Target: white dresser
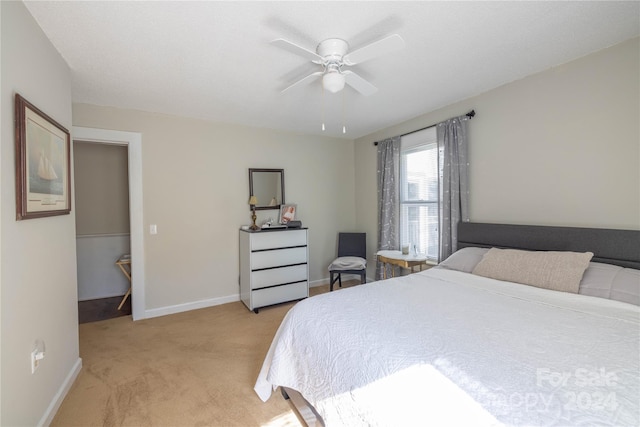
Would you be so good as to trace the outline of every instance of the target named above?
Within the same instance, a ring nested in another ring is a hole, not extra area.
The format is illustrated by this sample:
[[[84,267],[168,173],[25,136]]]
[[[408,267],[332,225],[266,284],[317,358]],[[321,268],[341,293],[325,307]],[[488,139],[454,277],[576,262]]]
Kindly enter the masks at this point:
[[[282,229],[280,230],[240,230],[240,295],[243,302],[249,309],[257,313],[259,308],[280,303],[308,297],[309,272],[308,267],[308,229]]]

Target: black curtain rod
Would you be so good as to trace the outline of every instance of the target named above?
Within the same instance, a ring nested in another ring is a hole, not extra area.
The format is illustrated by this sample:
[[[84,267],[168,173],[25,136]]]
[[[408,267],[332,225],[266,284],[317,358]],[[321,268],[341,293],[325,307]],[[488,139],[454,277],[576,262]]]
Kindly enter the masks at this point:
[[[430,125],[413,131],[400,135],[402,138],[402,136],[406,136],[420,131],[436,126],[438,124],[433,124],[435,125]],[[472,110],[464,115],[471,119],[476,115],[475,110]],[[378,145],[378,141],[374,142],[374,146]]]

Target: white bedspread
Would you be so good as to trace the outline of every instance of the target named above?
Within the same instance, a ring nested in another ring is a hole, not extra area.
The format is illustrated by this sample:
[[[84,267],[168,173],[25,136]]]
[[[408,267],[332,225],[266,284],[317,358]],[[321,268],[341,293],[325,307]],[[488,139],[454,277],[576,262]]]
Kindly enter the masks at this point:
[[[310,298],[295,305],[283,320],[264,362],[254,390],[266,402],[275,386],[284,386],[297,390],[316,408],[327,426],[500,425],[640,425],[640,310],[637,306],[603,299],[540,289],[438,268],[416,274],[372,283]]]

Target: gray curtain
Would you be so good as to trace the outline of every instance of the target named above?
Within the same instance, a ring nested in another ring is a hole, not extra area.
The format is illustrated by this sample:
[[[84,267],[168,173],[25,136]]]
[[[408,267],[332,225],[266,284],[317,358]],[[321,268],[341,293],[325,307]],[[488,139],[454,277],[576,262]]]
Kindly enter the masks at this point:
[[[439,261],[443,260],[457,250],[457,226],[460,221],[469,221],[468,198],[469,200],[468,181],[467,119],[466,115],[449,119],[437,125],[437,138],[438,144],[442,149],[442,179],[440,189],[440,230]]]
[[[399,243],[398,223],[399,219],[399,200],[398,196],[399,186],[400,137],[398,136],[378,142],[377,147],[377,180],[378,202],[378,250],[397,250]],[[376,268],[376,280],[382,279],[383,275],[383,268],[382,263],[378,262]]]

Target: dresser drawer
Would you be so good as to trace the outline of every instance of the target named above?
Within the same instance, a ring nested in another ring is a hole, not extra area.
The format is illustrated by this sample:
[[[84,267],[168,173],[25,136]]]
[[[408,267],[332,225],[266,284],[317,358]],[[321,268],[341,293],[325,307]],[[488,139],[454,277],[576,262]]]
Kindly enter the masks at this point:
[[[252,292],[252,305],[254,308],[266,306],[288,301],[305,298],[308,296],[308,285],[307,280],[303,282],[263,289],[256,290]]]
[[[307,280],[307,264],[263,270],[251,272],[251,289],[257,289],[281,284]]]
[[[253,251],[266,249],[279,248],[298,246],[307,246],[307,234],[306,230],[291,230],[289,231],[278,231],[257,233],[251,234],[251,250]]]
[[[307,262],[307,247],[300,247],[298,248],[291,248],[253,252],[251,256],[251,266],[252,270],[280,266],[304,263]]]

